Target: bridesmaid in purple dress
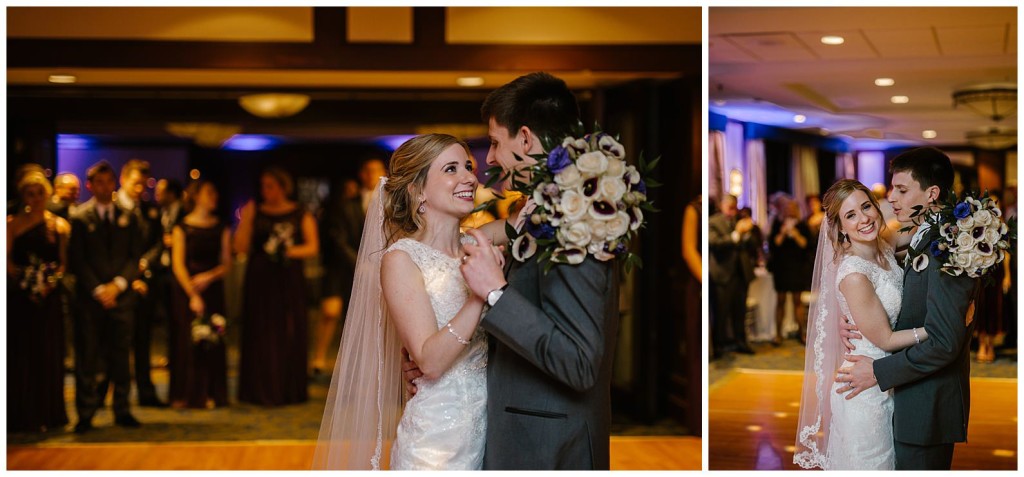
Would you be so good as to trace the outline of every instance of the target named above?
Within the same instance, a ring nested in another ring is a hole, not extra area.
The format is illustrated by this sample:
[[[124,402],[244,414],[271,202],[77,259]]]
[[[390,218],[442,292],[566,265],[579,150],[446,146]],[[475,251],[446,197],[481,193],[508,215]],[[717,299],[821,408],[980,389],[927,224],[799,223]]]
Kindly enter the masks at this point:
[[[210,405],[223,406],[228,405],[227,392],[226,351],[223,340],[194,342],[192,335],[192,322],[198,316],[226,315],[223,278],[231,263],[230,232],[214,213],[217,205],[218,195],[216,187],[208,181],[195,181],[186,189],[185,206],[188,213],[172,233],[172,268],[176,281],[172,305],[173,316],[170,331],[170,348],[169,353],[170,375],[169,401],[174,408],[205,408]]]
[[[7,389],[7,432],[36,432],[61,428],[68,423],[64,397],[64,327],[58,281],[65,268],[70,227],[69,222],[45,210],[53,190],[42,172],[34,171],[25,174],[16,185],[21,201],[19,209],[7,217]]]
[[[317,256],[319,249],[317,226],[312,216],[289,198],[293,190],[293,180],[284,170],[270,167],[260,177],[260,203],[248,202],[241,211],[241,220],[234,240],[236,252],[248,256],[245,277],[238,397],[240,401],[261,405],[272,406],[303,402],[307,400],[308,328],[303,260]]]

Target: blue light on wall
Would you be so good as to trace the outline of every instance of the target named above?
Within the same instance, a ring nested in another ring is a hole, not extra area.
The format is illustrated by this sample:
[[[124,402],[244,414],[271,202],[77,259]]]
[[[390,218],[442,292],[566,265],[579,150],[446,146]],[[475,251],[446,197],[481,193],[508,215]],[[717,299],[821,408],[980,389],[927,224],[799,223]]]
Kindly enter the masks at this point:
[[[242,151],[261,151],[274,149],[281,141],[277,138],[272,136],[260,135],[236,134],[222,144],[222,149]]]
[[[408,140],[417,137],[414,135],[393,135],[389,136],[381,136],[376,141],[379,146],[383,147],[392,152],[395,150]]]
[[[97,141],[93,138],[87,135],[67,134],[57,134],[57,145],[58,149],[80,150],[86,150],[91,149],[97,145]]]

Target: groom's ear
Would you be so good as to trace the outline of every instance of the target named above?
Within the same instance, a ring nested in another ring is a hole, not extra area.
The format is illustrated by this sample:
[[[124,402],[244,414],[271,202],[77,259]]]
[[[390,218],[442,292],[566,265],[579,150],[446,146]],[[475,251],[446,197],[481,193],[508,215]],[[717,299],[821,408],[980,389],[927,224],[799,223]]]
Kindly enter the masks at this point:
[[[537,139],[528,126],[522,125],[518,131],[515,140],[522,149],[523,155],[528,155],[534,147]]]
[[[929,203],[932,203],[938,201],[940,197],[940,188],[936,185],[932,185],[926,189],[926,193],[928,198]]]

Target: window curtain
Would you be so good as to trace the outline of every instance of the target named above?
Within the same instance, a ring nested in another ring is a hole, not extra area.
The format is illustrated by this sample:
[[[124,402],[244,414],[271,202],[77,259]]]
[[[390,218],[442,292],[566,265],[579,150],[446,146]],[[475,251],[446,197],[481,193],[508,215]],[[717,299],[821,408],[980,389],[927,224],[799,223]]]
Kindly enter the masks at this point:
[[[716,203],[722,198],[728,189],[728,175],[724,170],[724,163],[726,134],[721,131],[714,130],[709,132],[708,140],[709,154],[709,174],[708,178],[709,184],[709,191],[708,189],[709,200]]]
[[[723,155],[723,192],[727,193],[731,193],[731,177],[733,171],[738,171],[744,182],[742,185],[742,190],[737,196],[739,207],[745,207],[747,204],[746,196],[749,189],[748,178],[746,171],[746,162],[744,158],[744,128],[743,124],[733,121],[729,121],[726,126],[724,154]]]
[[[753,139],[748,141],[746,145],[747,173],[745,180],[745,194],[752,211],[752,216],[756,224],[764,228],[767,224],[768,213],[767,198],[767,188],[765,146],[763,139]]]

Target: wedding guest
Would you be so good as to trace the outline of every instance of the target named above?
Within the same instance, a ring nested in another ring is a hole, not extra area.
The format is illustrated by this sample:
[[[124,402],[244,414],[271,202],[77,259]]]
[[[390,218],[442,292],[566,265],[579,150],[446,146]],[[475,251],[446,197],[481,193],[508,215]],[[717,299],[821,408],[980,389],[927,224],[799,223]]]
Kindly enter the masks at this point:
[[[320,252],[316,221],[300,205],[291,199],[294,188],[292,177],[282,169],[274,167],[266,170],[260,176],[259,202],[250,201],[241,210],[241,219],[234,241],[235,251],[247,255],[245,279],[238,400],[250,403],[271,406],[303,402],[307,399],[307,379],[308,347],[305,280],[303,274],[303,260],[314,257]]]
[[[59,278],[65,269],[70,228],[68,221],[46,210],[53,189],[41,172],[29,172],[21,177],[16,186],[18,196],[23,207],[14,214],[7,217],[7,386],[7,432],[31,431],[35,432],[61,428],[68,423],[64,400],[64,318],[60,296]]]
[[[45,170],[41,165],[34,163],[27,163],[18,167],[15,171],[13,179],[13,185],[19,183],[23,177],[28,174],[37,172],[46,176]],[[14,197],[9,199],[7,203],[7,215],[13,215],[18,213],[20,209],[24,209],[24,205],[20,196],[16,195]]]
[[[137,217],[114,202],[115,172],[107,162],[101,161],[88,169],[86,186],[94,196],[79,208],[72,217],[72,232],[68,256],[71,268],[76,277],[78,308],[75,330],[75,397],[79,420],[75,428],[75,433],[84,433],[93,429],[92,418],[103,402],[97,383],[97,375],[104,374],[113,385],[113,406],[116,426],[137,427],[141,424],[131,415],[128,397],[131,380],[129,357],[137,292],[128,286],[141,275],[138,264],[143,248]]]
[[[213,183],[205,181],[194,181],[188,188],[185,207],[189,213],[172,230],[172,268],[177,285],[173,287],[172,316],[169,332],[171,346],[169,347],[170,375],[169,399],[173,408],[202,408],[227,405],[227,368],[225,347],[222,333],[215,332],[204,340],[196,326],[206,325],[224,329],[213,317],[218,314],[221,320],[226,315],[223,278],[231,264],[230,232],[215,214],[218,196],[217,190]],[[192,323],[198,317],[205,317],[208,322]]]
[[[775,346],[780,346],[784,337],[783,328],[787,299],[793,308],[795,317],[799,327],[798,339],[801,343],[805,342],[806,335],[807,311],[800,298],[801,293],[810,290],[812,251],[809,247],[811,240],[811,234],[807,223],[800,218],[799,204],[794,200],[788,200],[782,207],[782,212],[772,224],[769,239],[770,267],[777,296],[777,302],[775,318],[776,324],[776,335],[771,342]]]
[[[47,204],[47,208],[50,212],[67,220],[77,206],[80,198],[80,180],[75,174],[68,172],[58,174],[55,178],[53,186],[54,192],[50,200]]]
[[[330,344],[335,341],[334,336],[344,308],[344,304],[351,290],[357,254],[361,240],[366,209],[373,190],[380,178],[387,174],[382,160],[374,158],[362,162],[358,173],[359,181],[357,190],[349,197],[344,184],[338,194],[332,194],[319,222],[322,265],[324,270],[320,320],[317,324],[312,370],[314,377],[320,377],[327,366],[326,357]]]
[[[746,326],[746,302],[748,286],[753,279],[754,258],[750,256],[756,242],[753,235],[754,225],[750,218],[737,219],[738,212],[736,196],[726,195],[720,202],[720,212],[709,218],[708,231],[708,243],[710,255],[709,277],[711,282],[716,303],[715,311],[716,320],[714,334],[716,341],[713,345],[715,355],[720,356],[730,346],[740,353],[749,354],[755,353],[747,341]]]
[[[820,198],[817,194],[808,194],[806,197],[806,203],[808,211],[808,216],[806,220],[810,235],[812,245],[816,242],[816,238],[820,230],[821,223],[823,222],[825,215]]]
[[[1012,283],[1012,277],[1010,271],[1010,259],[1006,258],[1000,266],[994,267],[991,275],[993,282],[993,286],[984,287],[976,301],[975,318],[975,330],[978,340],[978,347],[976,359],[979,363],[992,363],[996,358],[994,341],[997,336],[1005,332],[1005,327],[1003,322],[1004,314],[1004,295],[1010,291]],[[998,191],[990,191],[989,196],[996,204],[1000,204]]]
[[[167,305],[157,301],[160,295],[152,290],[158,286],[154,279],[158,279],[164,268],[159,261],[163,248],[159,219],[159,211],[158,206],[143,197],[147,182],[151,176],[149,162],[137,159],[131,159],[120,170],[120,187],[115,195],[118,206],[132,216],[137,224],[137,231],[142,248],[142,254],[138,259],[138,266],[141,273],[140,279],[132,282],[131,286],[137,295],[132,339],[134,374],[139,405],[151,407],[164,407],[168,405],[158,398],[151,374],[151,352],[152,328],[156,309]],[[102,396],[106,386],[101,383],[100,391]]]
[[[157,180],[154,190],[154,198],[158,207],[159,234],[161,243],[160,252],[157,262],[151,267],[150,290],[155,303],[154,310],[154,322],[170,324],[172,291],[175,284],[175,279],[172,269],[172,256],[173,228],[178,225],[185,214],[182,198],[183,192],[181,183],[177,179],[164,179]]]

